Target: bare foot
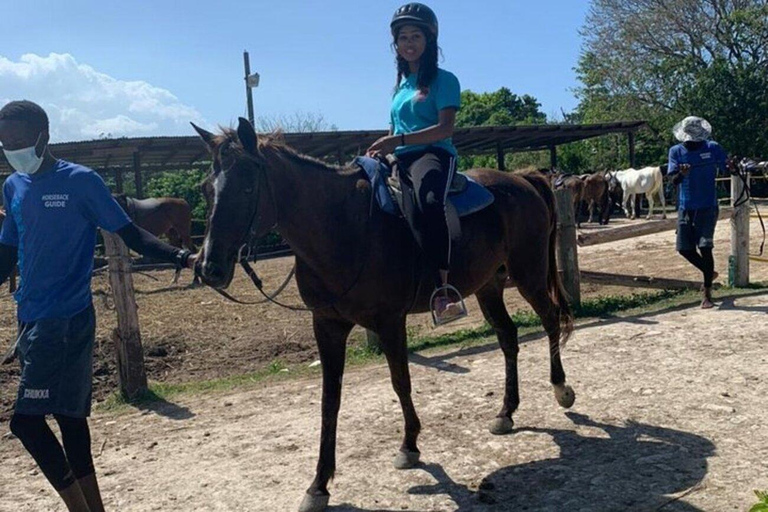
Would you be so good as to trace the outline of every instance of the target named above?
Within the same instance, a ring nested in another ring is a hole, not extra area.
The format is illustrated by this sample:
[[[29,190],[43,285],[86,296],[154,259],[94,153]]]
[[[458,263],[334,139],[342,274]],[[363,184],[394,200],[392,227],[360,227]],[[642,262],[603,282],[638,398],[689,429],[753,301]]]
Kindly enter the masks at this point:
[[[701,304],[701,309],[710,309],[714,307],[714,305],[712,301],[711,288],[703,288],[703,296]]]

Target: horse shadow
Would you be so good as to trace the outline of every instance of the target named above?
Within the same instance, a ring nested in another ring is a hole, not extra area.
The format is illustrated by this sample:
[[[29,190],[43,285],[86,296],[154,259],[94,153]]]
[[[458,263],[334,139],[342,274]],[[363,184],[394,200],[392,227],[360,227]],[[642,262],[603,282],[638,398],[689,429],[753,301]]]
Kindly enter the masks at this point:
[[[484,477],[476,490],[454,481],[439,463],[423,464],[420,469],[429,473],[436,481],[433,485],[414,486],[407,491],[412,495],[447,495],[455,504],[454,512],[489,511],[538,511],[593,510],[605,511],[654,510],[692,512],[701,510],[681,500],[699,489],[708,469],[707,459],[715,453],[715,445],[706,438],[687,432],[629,421],[623,426],[597,422],[582,414],[565,413],[575,425],[600,429],[604,435],[584,436],[574,430],[541,428],[522,428],[515,431],[549,434],[560,448],[560,457],[504,467]],[[330,509],[339,512],[374,512],[344,504]]]
[[[479,502],[488,504],[486,510],[580,510],[584,509],[606,511],[643,510],[671,510],[691,512],[699,509],[680,500],[685,495],[698,489],[707,473],[707,459],[715,453],[715,445],[706,438],[687,432],[629,421],[623,426],[597,422],[585,415],[569,412],[567,416],[575,425],[599,429],[608,436],[584,436],[573,430],[538,428],[525,428],[517,430],[549,434],[560,448],[560,457],[502,468],[484,478],[476,495],[469,497],[462,491],[457,494],[459,511],[472,511]]]
[[[457,364],[446,361],[441,357],[428,357],[415,352],[410,354],[409,355],[409,361],[416,364],[427,367],[430,367],[440,371],[459,374],[466,374],[470,372],[469,369]]]

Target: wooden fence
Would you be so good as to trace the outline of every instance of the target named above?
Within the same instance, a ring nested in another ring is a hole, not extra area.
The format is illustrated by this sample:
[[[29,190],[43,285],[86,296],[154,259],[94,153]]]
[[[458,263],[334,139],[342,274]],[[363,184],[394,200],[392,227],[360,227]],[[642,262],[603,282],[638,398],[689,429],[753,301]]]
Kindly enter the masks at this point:
[[[649,276],[639,276],[579,271],[578,264],[578,247],[596,245],[676,229],[677,219],[655,220],[594,233],[576,235],[570,228],[567,210],[571,208],[559,208],[561,232],[558,237],[558,266],[564,286],[572,298],[572,305],[578,307],[580,303],[580,282],[587,282],[623,286],[674,289],[700,289],[700,282],[660,278]],[[749,206],[746,202],[734,208],[735,202],[739,199],[745,184],[737,175],[729,178],[731,185],[731,207],[720,208],[719,219],[730,219],[731,231],[731,254],[729,258],[729,285],[742,287],[749,284],[749,225],[750,215]],[[557,190],[556,197],[558,204],[572,205],[570,190]]]
[[[570,191],[563,189],[555,191],[558,215],[557,252],[558,270],[573,307],[579,307],[581,303],[581,282],[633,287],[673,289],[698,289],[701,283],[685,280],[584,271],[580,271],[578,261],[578,247],[601,244],[676,229],[676,219],[657,220],[606,230],[601,232],[577,235]],[[104,233],[111,284],[115,300],[118,319],[118,327],[113,334],[118,356],[119,380],[121,392],[129,398],[137,397],[148,388],[143,363],[143,353],[129,260],[127,250],[118,237]],[[746,286],[749,282],[749,225],[750,215],[748,203],[733,207],[743,188],[743,182],[736,176],[731,178],[731,207],[720,209],[720,219],[730,218],[731,228],[731,254],[729,262],[729,282],[736,286]],[[375,333],[368,331],[368,344],[377,349],[379,341]]]

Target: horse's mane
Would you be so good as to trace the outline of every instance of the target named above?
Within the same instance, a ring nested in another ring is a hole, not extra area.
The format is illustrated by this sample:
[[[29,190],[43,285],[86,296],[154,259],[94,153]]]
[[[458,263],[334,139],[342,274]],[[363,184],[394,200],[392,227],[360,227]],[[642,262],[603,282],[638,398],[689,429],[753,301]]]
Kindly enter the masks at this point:
[[[282,130],[277,130],[273,132],[258,134],[257,145],[258,151],[264,154],[272,153],[282,160],[286,160],[290,163],[301,165],[310,165],[318,170],[340,174],[347,174],[358,171],[350,166],[341,166],[329,163],[314,157],[300,153],[293,148],[286,144]],[[220,127],[222,133],[215,136],[214,141],[217,146],[228,141],[235,150],[245,154],[245,151],[240,142],[236,130],[230,127]]]

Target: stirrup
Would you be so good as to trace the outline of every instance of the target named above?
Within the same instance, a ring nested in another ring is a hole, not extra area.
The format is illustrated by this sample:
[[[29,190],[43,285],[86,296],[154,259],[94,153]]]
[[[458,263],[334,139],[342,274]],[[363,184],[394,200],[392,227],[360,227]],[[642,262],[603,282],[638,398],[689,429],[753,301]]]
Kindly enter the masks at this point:
[[[468,316],[468,312],[463,298],[458,290],[452,286],[447,284],[434,290],[430,298],[430,310],[434,326],[437,327]],[[437,311],[438,302],[445,299],[448,303],[442,312],[439,315]]]

